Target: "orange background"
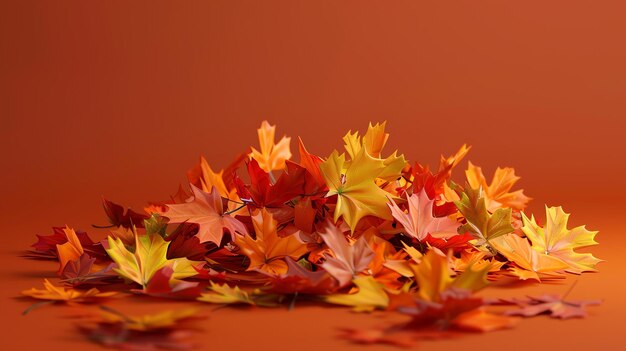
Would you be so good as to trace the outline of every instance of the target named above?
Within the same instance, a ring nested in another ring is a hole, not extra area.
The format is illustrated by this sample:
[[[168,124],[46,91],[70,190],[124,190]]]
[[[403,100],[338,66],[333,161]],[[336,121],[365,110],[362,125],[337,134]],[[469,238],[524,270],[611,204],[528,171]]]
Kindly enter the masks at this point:
[[[162,200],[172,194],[201,153],[217,168],[223,167],[246,146],[257,143],[255,130],[264,118],[277,125],[279,135],[301,136],[311,152],[327,156],[350,128],[364,131],[369,121],[388,120],[389,149],[399,148],[409,159],[434,164],[441,153],[450,154],[464,142],[474,146],[468,158],[491,174],[496,166],[513,166],[522,177],[520,184],[534,200],[529,209],[543,219],[543,204],[561,205],[572,214],[571,225],[585,224],[597,231],[601,245],[590,250],[607,261],[599,266],[601,273],[582,275],[571,298],[604,299],[604,304],[590,309],[590,318],[563,322],[542,317],[524,321],[514,330],[421,344],[421,349],[512,349],[623,350],[624,293],[624,212],[626,86],[624,1],[382,1],[248,2],[226,1],[145,2],[21,1],[0,3],[0,121],[2,250],[0,299],[3,345],[12,350],[99,349],[77,337],[62,307],[45,307],[24,318],[18,314],[31,303],[15,298],[21,290],[40,285],[41,277],[54,276],[55,267],[51,263],[31,261],[16,257],[34,241],[34,233],[47,234],[52,226],[68,225],[88,230],[93,223],[105,223],[99,196],[140,209],[149,200]],[[382,324],[385,317],[355,314],[340,308],[302,307],[292,311],[223,309],[210,314],[196,340],[206,350],[255,348],[285,350],[360,349],[334,337],[338,327]],[[575,278],[558,285],[532,285],[523,289],[489,289],[484,294],[514,296],[546,292],[563,293]],[[136,300],[114,303],[129,311],[144,311],[181,304]]]

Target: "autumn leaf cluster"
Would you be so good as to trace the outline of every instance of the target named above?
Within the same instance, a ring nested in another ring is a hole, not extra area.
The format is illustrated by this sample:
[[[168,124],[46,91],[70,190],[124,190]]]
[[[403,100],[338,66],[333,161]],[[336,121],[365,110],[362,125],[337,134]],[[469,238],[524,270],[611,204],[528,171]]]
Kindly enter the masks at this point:
[[[568,225],[569,215],[560,207],[546,207],[543,222],[524,210],[531,199],[517,185],[519,178],[512,168],[498,168],[493,175],[487,175],[470,161],[460,179],[452,177],[471,149],[464,144],[451,156],[442,156],[437,168],[407,161],[401,153],[385,151],[388,136],[385,123],[370,124],[364,134],[349,131],[343,138],[344,150],[334,150],[325,158],[309,152],[300,138],[293,146],[291,137],[276,138],[275,127],[264,121],[258,131],[258,145],[242,151],[231,164],[218,171],[203,158],[188,173],[188,183],[167,201],[148,203],[140,213],[104,199],[104,210],[111,225],[94,228],[103,239],[94,241],[87,233],[69,227],[55,228],[51,235],[40,235],[28,256],[58,261],[59,287],[46,281],[44,290],[30,289],[23,294],[39,299],[79,303],[126,294],[195,300],[208,303],[265,306],[294,306],[298,298],[349,306],[358,311],[387,310],[408,314],[412,319],[406,330],[429,330],[441,327],[486,331],[513,326],[515,318],[485,311],[486,302],[474,293],[497,280],[530,280],[538,282],[594,271],[600,260],[582,249],[595,244],[596,232]],[[386,331],[350,331],[348,336],[356,341],[397,343]],[[548,301],[544,299],[507,301],[525,309]],[[527,309],[517,315],[533,315]],[[551,310],[539,308],[539,313]]]

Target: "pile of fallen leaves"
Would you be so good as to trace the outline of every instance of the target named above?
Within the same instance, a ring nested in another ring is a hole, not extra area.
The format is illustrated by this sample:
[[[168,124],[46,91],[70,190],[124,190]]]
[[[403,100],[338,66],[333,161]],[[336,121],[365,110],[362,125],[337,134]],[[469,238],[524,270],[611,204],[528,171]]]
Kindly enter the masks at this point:
[[[293,160],[288,136],[275,143],[275,127],[264,122],[258,130],[260,148],[247,150],[225,169],[215,173],[204,158],[188,173],[189,187],[183,187],[168,201],[147,204],[142,214],[104,199],[104,208],[111,225],[95,227],[106,234],[106,240],[94,241],[84,232],[67,227],[54,229],[53,234],[40,236],[27,256],[58,261],[59,286],[45,281],[43,290],[31,289],[22,293],[45,303],[63,302],[68,304],[103,303],[104,299],[133,295],[195,300],[208,303],[293,307],[300,299],[349,306],[358,311],[386,310],[411,316],[407,323],[370,330],[345,330],[345,337],[357,342],[408,345],[416,338],[444,336],[453,331],[488,331],[512,327],[519,318],[512,315],[533,316],[544,312],[560,318],[584,316],[584,306],[595,302],[575,302],[556,296],[485,300],[474,293],[497,280],[549,280],[596,270],[599,259],[578,249],[593,245],[596,233],[583,227],[567,228],[568,215],[559,207],[546,207],[544,225],[523,211],[530,199],[520,190],[512,190],[519,179],[512,168],[497,168],[490,183],[480,168],[469,162],[462,185],[451,180],[452,171],[470,150],[465,144],[451,157],[442,157],[436,172],[418,163],[411,164],[395,152],[386,155],[383,150],[389,135],[385,131],[385,123],[370,125],[363,137],[357,132],[344,135],[345,152],[333,151],[326,159],[312,154],[298,141],[299,162]],[[180,339],[186,329],[176,326],[193,317],[194,311],[166,311],[156,315],[132,317],[102,305],[102,314],[79,328],[88,337],[105,345],[127,348],[184,348],[191,345]],[[490,308],[496,305],[517,306],[502,313]]]

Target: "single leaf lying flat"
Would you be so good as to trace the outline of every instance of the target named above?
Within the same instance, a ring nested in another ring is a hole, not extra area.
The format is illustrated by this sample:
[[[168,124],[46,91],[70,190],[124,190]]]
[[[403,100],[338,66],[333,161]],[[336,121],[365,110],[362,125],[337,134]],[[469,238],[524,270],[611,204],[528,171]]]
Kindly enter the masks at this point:
[[[71,288],[56,286],[46,279],[44,281],[44,289],[31,288],[31,289],[22,291],[22,295],[28,296],[32,298],[44,300],[59,301],[67,302],[71,303],[76,302],[92,302],[99,298],[105,298],[113,296],[117,294],[117,292],[102,292],[95,288],[87,290],[79,290]]]
[[[569,218],[569,214],[565,213],[561,207],[546,207],[546,225],[543,227],[539,226],[532,215],[530,219],[522,212],[523,224],[522,230],[531,241],[534,250],[559,259],[567,264],[566,271],[572,273],[579,274],[586,271],[598,271],[595,267],[601,260],[596,258],[590,253],[579,253],[575,251],[576,249],[593,245],[598,245],[594,238],[598,231],[588,231],[585,226],[581,226],[571,229],[567,229],[567,223]]]
[[[531,317],[541,314],[547,314],[554,318],[564,319],[575,318],[582,318],[588,316],[585,307],[587,306],[600,304],[602,302],[598,300],[574,301],[565,301],[563,297],[556,295],[543,295],[539,297],[529,297],[526,299],[518,299],[504,300],[507,302],[518,305],[520,308],[516,310],[510,310],[504,313],[512,315],[527,317]]]

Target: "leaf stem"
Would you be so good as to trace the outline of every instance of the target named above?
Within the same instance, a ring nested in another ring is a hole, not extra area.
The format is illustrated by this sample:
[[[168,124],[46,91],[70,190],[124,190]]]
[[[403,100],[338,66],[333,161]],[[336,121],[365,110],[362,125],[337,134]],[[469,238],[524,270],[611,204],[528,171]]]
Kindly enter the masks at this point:
[[[49,301],[43,301],[35,303],[27,308],[22,313],[23,316],[27,315],[28,313],[37,308],[47,305],[55,303],[55,301],[51,300],[47,300]]]
[[[572,291],[578,282],[576,279],[566,292],[562,295],[561,300],[561,301],[565,300],[565,299]]]
[[[228,215],[230,214],[238,211],[248,205],[246,204],[245,203],[240,206],[232,210],[224,212],[223,215]]]
[[[106,226],[93,224],[91,226],[94,228],[100,229],[104,229],[116,227],[117,226],[113,224],[107,225]]]

